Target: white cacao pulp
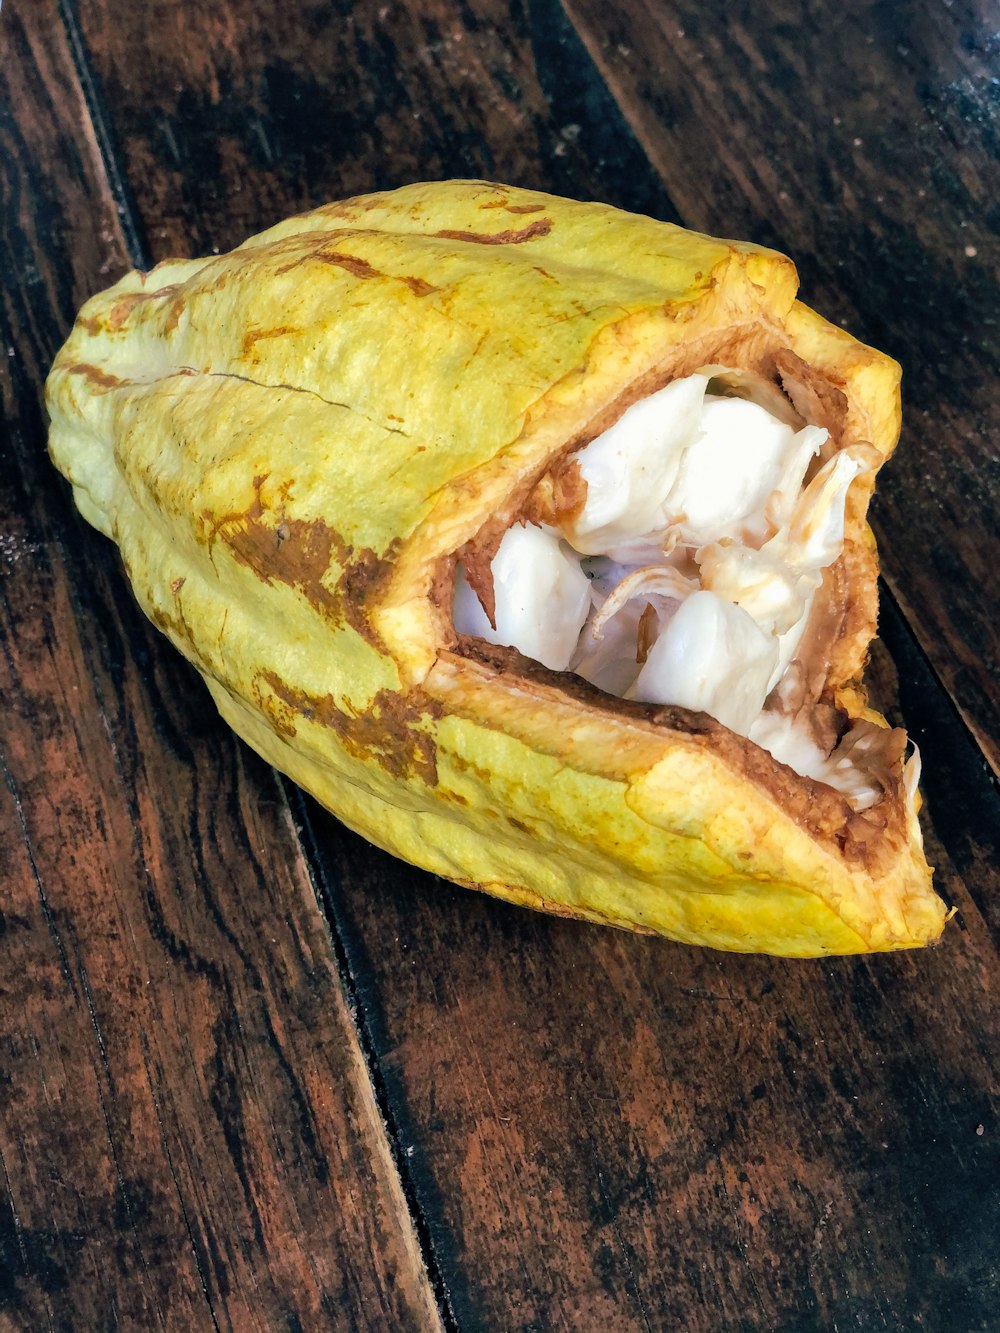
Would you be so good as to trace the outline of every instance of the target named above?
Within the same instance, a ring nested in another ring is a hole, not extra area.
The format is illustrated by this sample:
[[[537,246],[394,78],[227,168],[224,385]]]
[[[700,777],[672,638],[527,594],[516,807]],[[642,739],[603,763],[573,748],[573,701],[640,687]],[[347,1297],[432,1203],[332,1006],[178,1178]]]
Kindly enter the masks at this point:
[[[582,508],[557,528],[519,521],[506,531],[491,565],[495,596],[494,626],[459,565],[453,611],[457,631],[515,648],[555,671],[573,670],[599,688],[619,697],[704,711],[797,771],[843,791],[858,809],[877,800],[879,788],[836,751],[829,755],[780,705],[781,685],[795,661],[824,572],[842,553],[847,489],[865,464],[850,450],[840,450],[820,468],[816,458],[829,439],[827,430],[809,424],[800,429],[748,398],[709,391],[742,373],[714,367],[675,381],[628,408],[615,424],[572,456],[587,490]]]

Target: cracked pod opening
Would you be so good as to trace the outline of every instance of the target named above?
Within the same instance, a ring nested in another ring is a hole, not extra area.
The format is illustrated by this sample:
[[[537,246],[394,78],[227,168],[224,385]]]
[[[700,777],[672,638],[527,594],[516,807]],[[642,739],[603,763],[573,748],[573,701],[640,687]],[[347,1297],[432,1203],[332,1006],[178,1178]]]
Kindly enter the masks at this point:
[[[493,516],[456,556],[451,606],[453,625],[466,655],[489,656],[488,644],[586,683],[609,704],[663,706],[707,715],[775,761],[786,786],[806,778],[844,799],[848,823],[894,793],[903,771],[903,795],[912,818],[920,762],[916,751],[902,769],[905,733],[850,714],[841,705],[834,666],[852,592],[845,570],[845,525],[852,486],[869,493],[882,455],[866,443],[845,444],[813,376],[786,361],[787,381],[799,384],[795,403],[778,378],[729,366],[707,364],[632,401],[609,426],[560,454],[508,514]],[[508,657],[504,669],[517,671],[517,657]]]

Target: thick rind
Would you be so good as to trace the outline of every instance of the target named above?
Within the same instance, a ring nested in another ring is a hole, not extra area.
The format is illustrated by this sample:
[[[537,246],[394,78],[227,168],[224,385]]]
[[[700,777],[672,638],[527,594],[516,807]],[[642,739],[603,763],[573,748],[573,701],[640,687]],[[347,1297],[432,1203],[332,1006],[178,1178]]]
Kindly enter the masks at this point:
[[[146,275],[134,273],[86,305],[48,380],[52,457],[73,483],[82,513],[117,542],[142,607],[204,675],[223,715],[250,744],[373,842],[431,871],[528,905],[722,948],[806,956],[916,946],[937,936],[944,920],[898,780],[881,806],[885,827],[876,856],[852,850],[849,812],[819,835],[779,795],[800,781],[755,749],[755,764],[739,763],[740,745],[683,726],[642,728],[546,687],[536,688],[455,657],[449,619],[431,595],[445,560],[572,440],[587,438],[641,390],[729,354],[741,364],[768,370],[777,352],[794,352],[846,399],[843,442],[869,441],[885,458],[899,435],[898,367],[797,303],[795,268],[781,255],[615,211],[481,182],[445,182],[347,201],[289,220],[215,260],[166,262]],[[852,610],[833,654],[832,689],[859,715],[865,702],[855,686],[874,627],[876,558],[865,520],[869,478],[851,489],[845,562]]]

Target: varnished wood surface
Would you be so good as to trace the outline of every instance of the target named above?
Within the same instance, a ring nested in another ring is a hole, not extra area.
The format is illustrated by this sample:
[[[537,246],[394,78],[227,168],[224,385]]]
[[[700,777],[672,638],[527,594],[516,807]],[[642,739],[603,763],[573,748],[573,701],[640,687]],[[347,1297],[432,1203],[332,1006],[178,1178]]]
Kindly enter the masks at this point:
[[[0,485],[0,758],[0,1326],[16,1328],[983,1329],[998,1328],[997,939],[1000,918],[1000,800],[988,766],[1000,753],[997,647],[997,101],[989,6],[726,6],[725,19],[690,3],[365,3],[9,1],[0,17],[0,144],[4,181],[1,376],[6,439]],[[199,682],[134,609],[112,547],[81,522],[45,457],[40,382],[79,302],[133,263],[227,247],[288,212],[348,193],[448,175],[484,175],[621,205],[784,248],[798,260],[806,298],[903,361],[908,411],[903,447],[883,478],[877,520],[889,587],[875,665],[881,699],[899,708],[926,755],[927,840],[941,891],[960,909],[941,946],[925,953],[808,963],[723,956],[528,914],[411,871],[370,848],[265,769],[215,718]]]

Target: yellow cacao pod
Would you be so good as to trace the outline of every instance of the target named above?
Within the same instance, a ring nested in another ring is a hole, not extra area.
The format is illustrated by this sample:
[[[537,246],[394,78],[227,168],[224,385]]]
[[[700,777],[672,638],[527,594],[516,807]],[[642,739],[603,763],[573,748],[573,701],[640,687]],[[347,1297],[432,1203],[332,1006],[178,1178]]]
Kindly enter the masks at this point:
[[[944,922],[897,757],[876,805],[859,812],[837,791],[797,774],[702,713],[622,702],[577,680],[455,635],[448,596],[457,552],[573,446],[591,438],[639,395],[711,363],[743,368],[779,386],[803,417],[828,427],[840,447],[864,443],[885,459],[899,432],[898,366],[796,301],[797,273],[788,258],[753,245],[715,239],[610,208],[482,182],[444,182],[345,200],[281,223],[228,254],[135,271],[85,305],[47,381],[52,453],[86,518],[116,542],[141,607],[201,673],[224,718],[256,750],[374,844],[434,873],[524,905],[724,949],[806,956],[919,946],[937,937]],[[851,487],[823,696],[848,717],[875,721],[859,682],[875,625],[877,558],[866,520],[870,474]]]

